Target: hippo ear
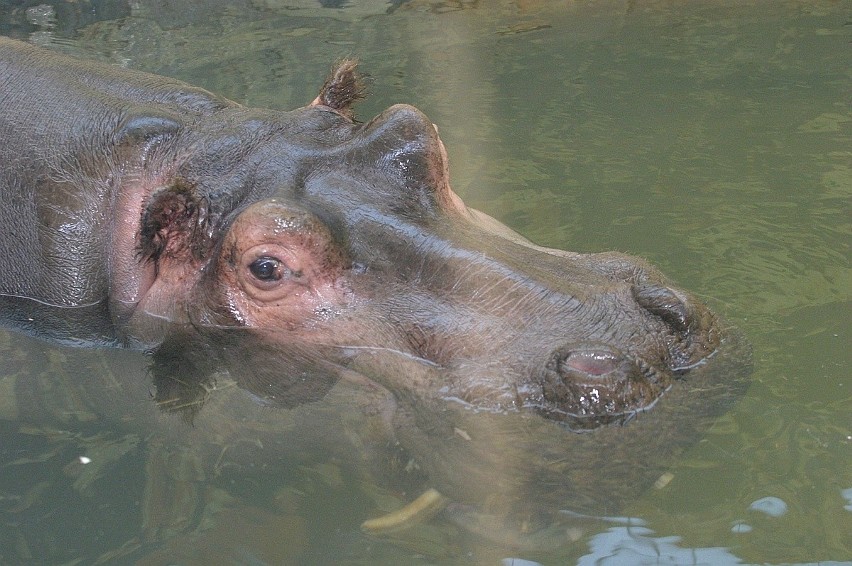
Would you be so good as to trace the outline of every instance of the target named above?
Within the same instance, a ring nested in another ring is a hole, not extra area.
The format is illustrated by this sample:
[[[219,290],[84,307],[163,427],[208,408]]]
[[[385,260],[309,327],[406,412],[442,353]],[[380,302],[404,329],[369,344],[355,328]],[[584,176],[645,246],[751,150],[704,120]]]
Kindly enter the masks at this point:
[[[145,261],[156,261],[163,255],[184,260],[201,259],[210,247],[210,239],[208,231],[208,203],[206,199],[198,196],[192,188],[179,181],[170,186],[160,189],[153,194],[142,214],[139,242],[139,257]]]
[[[343,59],[337,63],[323,85],[317,98],[312,102],[311,106],[323,105],[333,109],[348,118],[352,118],[354,104],[365,96],[365,87],[363,78],[357,71],[357,61],[353,59]]]

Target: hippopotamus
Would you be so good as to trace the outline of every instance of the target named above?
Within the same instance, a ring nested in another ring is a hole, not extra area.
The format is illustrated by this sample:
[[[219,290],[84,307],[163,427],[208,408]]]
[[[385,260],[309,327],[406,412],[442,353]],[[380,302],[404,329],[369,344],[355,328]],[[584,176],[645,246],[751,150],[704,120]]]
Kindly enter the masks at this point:
[[[338,62],[312,102],[291,112],[249,108],[176,80],[68,57],[12,40],[0,39],[0,320],[4,326],[63,344],[135,348],[150,351],[158,398],[164,406],[203,394],[212,375],[226,370],[261,403],[288,408],[319,399],[343,376],[379,383],[402,397],[437,400],[477,413],[532,413],[579,431],[627,421],[656,403],[674,383],[714,354],[723,338],[720,322],[706,306],[670,283],[644,260],[617,253],[576,253],[537,246],[490,216],[466,206],[450,186],[447,155],[436,126],[412,105],[396,104],[364,123],[354,120],[354,105],[365,93],[355,60]]]
[[[538,246],[488,215],[466,206],[450,186],[447,155],[436,126],[412,105],[394,105],[366,122],[355,121],[354,106],[365,93],[355,60],[336,63],[313,101],[291,112],[249,108],[173,79],[80,60],[0,37],[0,326],[74,348],[80,354],[47,358],[31,345],[15,384],[18,418],[44,418],[45,406],[56,407],[63,420],[80,411],[79,400],[95,398],[109,419],[124,426],[141,407],[120,397],[119,388],[144,397],[134,360],[144,358],[158,407],[199,424],[184,431],[147,416],[138,421],[189,447],[208,446],[206,458],[216,469],[230,463],[243,474],[272,469],[315,448],[360,463],[368,446],[386,449],[418,471],[409,482],[424,494],[399,514],[364,522],[365,531],[378,534],[442,509],[445,516],[504,544],[510,533],[533,533],[539,512],[613,513],[653,483],[744,390],[748,354],[740,337],[705,306],[643,260],[619,253],[577,253]],[[117,360],[101,370],[101,358]]]

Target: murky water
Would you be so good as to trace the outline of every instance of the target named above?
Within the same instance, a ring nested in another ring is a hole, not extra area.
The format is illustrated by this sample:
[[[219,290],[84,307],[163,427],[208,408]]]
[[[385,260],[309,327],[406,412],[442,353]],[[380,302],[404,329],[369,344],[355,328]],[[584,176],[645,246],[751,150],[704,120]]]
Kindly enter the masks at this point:
[[[852,383],[850,367],[850,198],[852,194],[851,11],[843,2],[588,2],[519,0],[320,3],[306,0],[76,2],[0,2],[0,32],[69,53],[185,79],[245,104],[286,109],[311,101],[332,60],[356,54],[372,77],[371,96],[358,109],[365,119],[396,102],[413,103],[438,124],[449,151],[453,186],[468,204],[492,214],[540,244],[579,251],[618,250],[646,257],[685,288],[700,295],[747,335],[754,348],[753,384],[744,398],[670,468],[663,481],[621,512],[631,523],[583,520],[563,532],[563,545],[504,547],[440,521],[389,538],[361,534],[360,521],[413,498],[404,488],[370,485],[340,466],[341,454],[359,458],[346,411],[288,416],[265,414],[269,443],[281,429],[302,430],[312,417],[340,435],[317,456],[308,447],[321,441],[301,432],[296,453],[243,470],[238,448],[208,456],[171,453],[167,438],[205,432],[158,414],[150,402],[142,355],[61,350],[12,335],[0,334],[0,563],[125,563],[142,557],[150,563],[497,563],[517,557],[546,564],[639,564],[852,562]],[[56,395],[42,414],[22,414],[11,393],[25,379]],[[116,400],[117,413],[104,417],[73,392],[92,375],[100,375],[95,396]],[[232,447],[241,444],[231,431],[216,431]]]

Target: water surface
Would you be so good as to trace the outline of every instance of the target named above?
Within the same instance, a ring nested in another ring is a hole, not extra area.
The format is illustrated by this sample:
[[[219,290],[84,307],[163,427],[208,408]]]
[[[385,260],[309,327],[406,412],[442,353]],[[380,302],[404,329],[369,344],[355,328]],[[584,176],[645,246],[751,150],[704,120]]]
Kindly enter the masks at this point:
[[[221,466],[214,475],[189,457],[170,454],[139,429],[130,434],[105,425],[82,401],[57,397],[56,407],[79,406],[73,414],[20,415],[10,400],[14,380],[75,380],[108,367],[99,353],[69,351],[0,334],[5,369],[0,369],[0,470],[0,563],[124,562],[140,557],[194,563],[230,552],[233,563],[499,563],[500,558],[521,558],[542,563],[773,563],[852,562],[852,382],[850,368],[850,198],[852,191],[852,117],[850,113],[852,14],[841,2],[587,2],[518,0],[319,3],[306,0],[257,0],[237,2],[78,2],[0,4],[0,32],[68,53],[184,79],[245,104],[287,109],[310,102],[334,59],[355,54],[371,77],[371,95],[357,110],[365,120],[397,101],[415,104],[437,123],[450,155],[452,185],[468,204],[497,217],[539,244],[584,252],[617,250],[649,258],[682,287],[697,293],[746,334],[754,349],[754,381],[746,396],[673,466],[662,482],[619,513],[632,522],[582,521],[558,548],[494,550],[495,544],[446,525],[427,525],[412,533],[377,539],[360,534],[359,523],[385,505],[392,509],[410,495],[363,484],[341,472],[334,459],[281,462],[267,475]],[[115,384],[132,403],[124,419],[182,430],[180,421],[166,422],[150,407],[142,357],[127,353]],[[149,501],[151,483],[170,486],[160,502]],[[84,453],[103,464],[95,471],[75,459]]]

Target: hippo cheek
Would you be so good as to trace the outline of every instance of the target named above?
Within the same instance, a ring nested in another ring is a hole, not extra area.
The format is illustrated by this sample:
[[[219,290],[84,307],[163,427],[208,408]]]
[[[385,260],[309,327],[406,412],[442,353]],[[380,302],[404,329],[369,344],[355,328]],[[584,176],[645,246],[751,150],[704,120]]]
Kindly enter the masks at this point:
[[[213,307],[241,325],[268,330],[285,330],[304,326],[311,320],[329,317],[347,302],[347,292],[344,277],[348,263],[328,228],[313,214],[291,205],[270,199],[252,205],[240,214],[230,228],[222,246],[216,279],[225,296],[223,304]]]
[[[671,383],[671,372],[651,368],[648,364],[624,354],[612,346],[591,344],[565,346],[553,353],[546,365],[542,385],[543,401],[538,410],[549,417],[565,422],[570,428],[585,429],[616,422],[625,422],[637,412],[650,408]]]

